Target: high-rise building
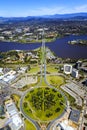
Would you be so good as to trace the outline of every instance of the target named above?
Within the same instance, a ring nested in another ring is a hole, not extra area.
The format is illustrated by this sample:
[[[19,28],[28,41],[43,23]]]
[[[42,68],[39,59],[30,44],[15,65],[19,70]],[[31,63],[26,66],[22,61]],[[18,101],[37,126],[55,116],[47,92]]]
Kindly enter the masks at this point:
[[[72,71],[71,75],[75,78],[77,78],[79,74],[78,71],[78,70],[73,68]]]
[[[77,63],[76,61],[75,68],[78,69],[82,66],[82,61],[78,61]]]
[[[72,72],[72,65],[66,64],[64,66],[64,73],[67,74],[71,74]]]

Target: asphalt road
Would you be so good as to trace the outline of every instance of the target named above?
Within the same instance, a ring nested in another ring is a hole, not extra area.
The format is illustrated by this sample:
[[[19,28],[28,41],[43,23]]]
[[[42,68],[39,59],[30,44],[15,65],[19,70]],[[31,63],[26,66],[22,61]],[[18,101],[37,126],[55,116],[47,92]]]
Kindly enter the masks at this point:
[[[36,121],[32,119],[27,115],[25,113],[23,110],[23,105],[22,107],[23,103],[23,100],[25,96],[28,91],[32,91],[30,90],[33,89],[33,88],[31,88],[24,92],[22,92],[17,89],[12,88],[9,84],[5,84],[4,82],[5,85],[9,87],[9,91],[12,92],[9,94],[17,94],[21,96],[20,103],[20,110],[23,115],[25,118],[33,123],[37,130],[41,130],[41,128],[37,122],[38,121]],[[47,85],[51,88],[53,88],[57,91],[61,91],[60,92],[64,97],[66,101],[67,104],[67,100],[63,92],[56,88],[52,86],[47,82],[46,77],[46,55],[45,51],[46,53],[45,48],[45,43],[43,39],[42,46],[42,53],[41,68],[40,67],[41,74],[40,81],[36,87],[33,87],[36,88],[40,87],[40,86],[42,82],[42,78],[44,74],[44,80]],[[50,123],[46,129],[46,130],[50,130],[51,126],[55,123],[54,122],[62,117],[64,116],[62,115],[64,115],[66,111],[64,110],[64,111],[59,117],[52,121]],[[66,103],[66,108],[65,109],[67,109],[67,105]],[[43,71],[44,69],[44,73]]]
[[[24,117],[33,123],[37,130],[41,130],[41,128],[37,122],[29,117],[28,114],[27,116],[23,110],[22,104],[23,106],[22,102],[23,104],[23,100],[25,96],[28,91],[31,91],[32,88],[31,88],[29,89],[21,96],[20,105],[20,110]],[[39,84],[35,87],[33,88],[38,88],[40,85],[42,81],[43,71],[42,73],[44,61],[44,55],[45,51],[44,53],[45,48],[45,44],[44,46],[45,43],[42,43],[42,54],[41,67],[40,72],[41,70],[41,76]]]
[[[46,59],[44,55],[44,79],[46,84],[51,88],[55,89],[57,91],[60,92],[64,97],[66,102],[65,109],[61,115],[49,123],[48,127],[47,127],[47,130],[50,130],[53,125],[55,125],[55,121],[57,121],[58,119],[62,118],[66,112],[67,109],[67,99],[63,92],[57,88],[54,87],[48,83],[46,78]],[[44,44],[43,46],[45,46]],[[45,44],[45,43],[44,43]]]

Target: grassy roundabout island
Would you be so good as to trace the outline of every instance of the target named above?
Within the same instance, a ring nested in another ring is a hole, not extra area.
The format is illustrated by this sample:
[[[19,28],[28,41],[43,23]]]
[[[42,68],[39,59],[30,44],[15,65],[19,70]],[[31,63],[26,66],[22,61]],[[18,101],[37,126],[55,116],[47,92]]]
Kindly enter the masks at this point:
[[[47,79],[48,83],[54,86],[59,87],[65,83],[65,81],[64,77],[60,76],[47,76]]]
[[[25,96],[23,102],[23,109],[26,114],[31,118],[35,120],[42,121],[49,121],[54,119],[60,116],[63,112],[65,108],[65,104],[64,106],[65,102],[66,104],[64,96],[58,91],[54,90],[56,89],[50,88],[44,87],[46,88],[37,88],[28,92]]]

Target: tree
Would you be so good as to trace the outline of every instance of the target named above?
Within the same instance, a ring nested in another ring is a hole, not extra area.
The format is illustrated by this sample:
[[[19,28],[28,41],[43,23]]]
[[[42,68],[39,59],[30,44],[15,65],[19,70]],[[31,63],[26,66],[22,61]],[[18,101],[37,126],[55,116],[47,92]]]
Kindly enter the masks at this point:
[[[26,109],[28,106],[27,102],[24,102],[23,104]]]
[[[55,111],[55,112],[59,112],[60,110],[59,106]]]

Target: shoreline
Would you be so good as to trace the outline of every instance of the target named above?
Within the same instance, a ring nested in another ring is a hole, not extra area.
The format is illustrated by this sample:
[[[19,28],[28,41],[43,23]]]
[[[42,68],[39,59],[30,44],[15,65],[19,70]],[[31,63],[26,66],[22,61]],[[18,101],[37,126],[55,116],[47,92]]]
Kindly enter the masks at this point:
[[[87,46],[87,40],[81,40],[77,39],[77,40],[68,41],[68,44],[75,45]]]
[[[8,42],[12,43],[10,42],[14,43],[27,44],[33,44],[42,43],[42,40],[37,40],[39,41],[34,40],[36,41],[26,42],[16,41],[12,41],[4,40],[2,41],[0,41],[0,43],[7,42]],[[53,39],[51,39],[49,40],[45,39],[45,43],[50,43],[56,41],[57,38]]]
[[[72,41],[73,39],[77,40],[75,39],[85,39],[83,40],[87,39],[87,36],[83,35],[79,36],[75,36],[71,35],[72,36],[68,36],[63,38],[58,38],[54,41],[53,42],[49,42],[47,43],[46,41],[46,46],[50,48],[54,53],[55,51],[55,53],[58,57],[67,58],[73,58],[77,59],[82,58],[87,58],[87,46],[76,45],[72,46],[71,44],[68,44],[68,41]],[[32,50],[37,48],[41,46],[41,42],[39,43],[31,43],[27,44],[29,43],[25,44],[26,43],[22,44],[24,43],[11,42],[7,41],[9,42],[0,42],[0,50],[1,52],[5,52],[11,50]]]

